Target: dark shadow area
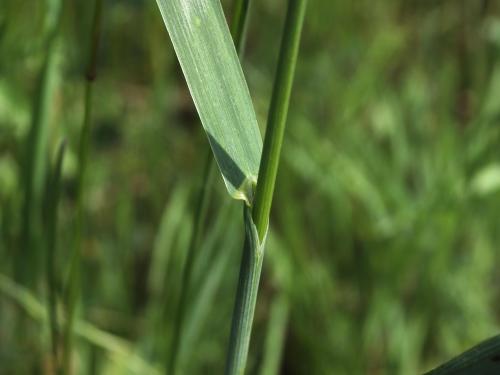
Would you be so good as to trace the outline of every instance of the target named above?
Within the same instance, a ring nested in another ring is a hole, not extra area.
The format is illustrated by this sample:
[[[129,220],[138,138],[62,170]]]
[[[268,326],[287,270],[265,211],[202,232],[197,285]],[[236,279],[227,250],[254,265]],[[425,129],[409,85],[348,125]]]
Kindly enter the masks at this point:
[[[221,145],[211,134],[207,132],[208,138],[212,149],[219,167],[226,180],[237,189],[243,184],[246,178],[245,174],[231,157]]]

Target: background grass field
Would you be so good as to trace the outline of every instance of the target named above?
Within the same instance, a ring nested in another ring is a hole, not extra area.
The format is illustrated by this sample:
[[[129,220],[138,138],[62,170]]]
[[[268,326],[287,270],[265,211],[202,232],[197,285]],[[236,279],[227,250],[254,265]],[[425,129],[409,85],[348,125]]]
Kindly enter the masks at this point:
[[[500,330],[500,264],[500,3],[486,0],[395,0],[373,1],[309,0],[271,219],[271,228],[255,319],[248,369],[250,374],[419,374]],[[82,233],[82,293],[78,313],[74,368],[77,374],[139,374],[161,372],[166,368],[186,253],[191,237],[195,201],[208,145],[155,1],[105,0],[94,94]],[[61,137],[67,139],[59,216],[56,286],[62,291],[75,241],[78,143],[82,124],[86,48],[93,11],[87,0],[65,1],[58,16],[58,0],[1,0],[0,19],[0,374],[50,373],[49,325],[44,317],[47,298],[44,239],[50,172]],[[243,237],[241,204],[228,200],[222,179],[218,173],[213,182],[207,222],[195,258],[178,364],[182,374],[217,374],[223,372]],[[243,66],[263,134],[286,8],[284,0],[252,1]],[[222,1],[227,15],[231,14],[231,1]],[[33,136],[33,124],[41,124],[38,132]]]

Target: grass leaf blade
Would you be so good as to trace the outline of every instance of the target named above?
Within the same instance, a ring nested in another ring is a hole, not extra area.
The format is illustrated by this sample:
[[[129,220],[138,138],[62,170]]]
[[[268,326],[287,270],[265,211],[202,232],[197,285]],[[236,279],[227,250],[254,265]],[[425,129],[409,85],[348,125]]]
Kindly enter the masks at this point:
[[[484,341],[455,358],[431,371],[424,375],[467,375],[471,374],[486,375],[492,375],[500,373],[500,334]]]
[[[249,205],[252,199],[253,185],[256,183],[262,149],[262,141],[251,99],[231,36],[219,0],[156,0],[163,18],[206,133],[230,195],[235,198],[245,200]]]

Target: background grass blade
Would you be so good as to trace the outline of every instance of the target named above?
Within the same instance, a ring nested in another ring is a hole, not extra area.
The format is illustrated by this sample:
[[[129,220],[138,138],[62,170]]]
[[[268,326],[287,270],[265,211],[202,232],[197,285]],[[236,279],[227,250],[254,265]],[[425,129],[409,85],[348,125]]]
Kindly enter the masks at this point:
[[[135,353],[131,344],[124,339],[104,331],[89,322],[81,320],[77,320],[74,325],[74,330],[75,334],[92,344],[106,351],[114,361],[120,362],[122,367],[131,371],[131,373],[150,374],[156,375],[161,373],[155,365],[151,364]],[[33,319],[42,323],[46,322],[47,318],[46,310],[43,305],[29,290],[14,282],[6,276],[0,273],[0,293],[13,301],[17,304]]]
[[[66,144],[64,139],[59,147],[55,164],[51,175],[49,191],[49,200],[47,210],[48,214],[47,223],[47,238],[46,261],[46,270],[48,293],[47,305],[51,337],[52,355],[52,363],[55,373],[59,373],[58,353],[59,349],[57,309],[56,288],[56,271],[55,262],[57,245],[58,221],[58,210],[61,188],[61,174]]]
[[[470,375],[474,374],[483,375],[495,375],[500,373],[500,335],[499,335],[484,341],[455,358],[433,370],[424,375]]]
[[[197,198],[196,206],[193,218],[193,232],[190,241],[182,275],[180,296],[175,317],[174,331],[172,337],[172,342],[170,350],[170,357],[167,365],[169,370],[168,373],[174,375],[177,370],[177,359],[181,340],[181,336],[187,307],[187,299],[191,276],[195,253],[198,248],[201,239],[202,227],[205,221],[209,200],[208,201],[209,187],[211,184],[211,167],[212,161],[211,157],[206,159],[206,164],[204,167],[204,173],[200,182],[201,190]]]
[[[40,212],[43,188],[45,184],[48,142],[49,138],[49,119],[52,109],[56,83],[57,63],[57,43],[62,11],[62,5],[60,0],[51,0],[46,2],[47,7],[46,22],[46,34],[44,44],[47,52],[45,56],[36,87],[31,124],[26,143],[24,166],[24,202],[22,210],[22,232],[21,237],[24,255],[16,258],[16,271],[18,279],[25,281],[28,285],[36,282],[39,268],[38,264],[43,264],[40,257],[41,251],[37,251],[37,246],[40,238]]]
[[[73,325],[76,307],[80,291],[80,275],[82,244],[82,230],[84,218],[84,191],[87,169],[90,138],[90,132],[92,108],[93,89],[96,76],[97,54],[100,36],[100,22],[102,11],[102,6],[103,0],[95,0],[88,49],[88,60],[85,72],[85,88],[83,122],[80,138],[78,154],[77,199],[77,203],[76,224],[74,248],[71,260],[66,288],[66,305],[67,311],[66,324],[64,332],[63,368],[66,374],[70,372],[72,349],[72,343]]]
[[[269,320],[264,347],[263,361],[261,365],[259,375],[275,375],[280,374],[280,367],[288,320],[289,312],[289,302],[288,297],[285,292],[279,290],[271,303],[269,314]]]
[[[164,21],[175,49],[196,107],[230,195],[237,199],[244,199],[249,205],[252,200],[253,185],[256,183],[262,147],[262,141],[251,99],[219,0],[157,0]]]
[[[259,375],[276,375],[281,373],[282,361],[289,327],[291,300],[290,286],[292,278],[294,275],[290,260],[290,254],[293,250],[283,244],[282,240],[273,230],[267,240],[267,246],[271,249],[266,258],[266,264],[270,267],[269,283],[272,285],[271,304],[268,309],[268,316],[266,326],[266,335],[263,341],[262,352],[262,358],[259,368]]]
[[[239,55],[241,56],[245,43],[245,35],[247,24],[247,16],[250,3],[250,0],[236,0],[234,3],[233,17],[231,25],[231,33],[235,47]]]

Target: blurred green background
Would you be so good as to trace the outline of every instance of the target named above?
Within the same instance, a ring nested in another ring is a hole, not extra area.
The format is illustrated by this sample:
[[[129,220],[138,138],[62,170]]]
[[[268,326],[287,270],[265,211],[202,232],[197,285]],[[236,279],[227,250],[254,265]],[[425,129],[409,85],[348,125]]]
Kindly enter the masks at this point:
[[[271,226],[249,358],[248,374],[420,374],[481,340],[498,333],[500,318],[500,277],[498,244],[500,235],[500,3],[493,0],[309,0],[307,14],[272,213]],[[75,374],[134,374],[161,373],[166,366],[186,254],[191,234],[196,196],[208,145],[154,0],[105,0],[94,98],[83,233],[83,286],[78,316],[81,322],[76,341]],[[68,140],[63,176],[57,256],[58,284],[63,284],[75,242],[77,154],[83,114],[84,73],[93,2],[82,0],[1,0],[0,15],[0,374],[49,374],[48,326],[40,309],[47,299],[43,240],[44,202],[48,173],[61,138]],[[240,258],[243,232],[241,203],[229,200],[218,172],[213,183],[207,223],[195,258],[188,296],[188,312],[179,350],[180,374],[220,374],[223,370]],[[243,66],[263,132],[286,7],[283,0],[254,0],[251,7]],[[27,161],[34,154],[38,172],[28,207],[26,201]],[[33,218],[34,241],[26,252],[22,221],[28,211]],[[36,116],[44,119],[38,145],[29,142]],[[232,1],[222,1],[229,19]]]

